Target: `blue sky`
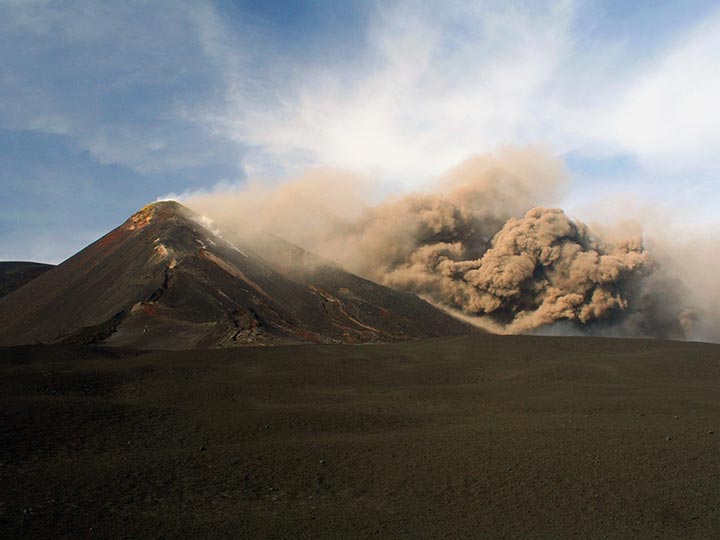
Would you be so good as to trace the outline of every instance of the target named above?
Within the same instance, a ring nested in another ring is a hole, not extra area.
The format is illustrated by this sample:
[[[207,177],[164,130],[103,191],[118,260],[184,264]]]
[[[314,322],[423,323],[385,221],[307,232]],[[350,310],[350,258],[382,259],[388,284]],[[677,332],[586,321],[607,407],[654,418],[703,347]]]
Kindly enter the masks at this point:
[[[255,178],[278,183],[316,165],[327,165],[377,177],[393,189],[415,189],[471,154],[487,152],[503,144],[542,144],[564,159],[573,182],[561,203],[570,211],[589,213],[617,194],[679,209],[688,220],[715,220],[720,206],[720,105],[720,9],[717,2],[686,0],[682,2],[619,1],[503,2],[199,1],[172,0],[111,2],[28,0],[0,0],[0,259],[59,262],[124,220],[131,213],[159,196]]]

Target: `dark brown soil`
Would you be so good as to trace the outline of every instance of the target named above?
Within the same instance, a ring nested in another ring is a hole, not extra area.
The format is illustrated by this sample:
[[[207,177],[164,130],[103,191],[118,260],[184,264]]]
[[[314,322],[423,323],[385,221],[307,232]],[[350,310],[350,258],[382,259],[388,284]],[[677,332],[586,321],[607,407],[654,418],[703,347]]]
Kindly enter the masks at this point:
[[[53,265],[31,262],[7,261],[2,261],[0,264],[0,298],[21,287],[54,267]]]
[[[689,343],[570,338],[504,337],[478,335],[400,344],[360,346],[310,346],[148,353],[103,349],[40,347],[0,349],[0,537],[20,539],[66,538],[291,539],[538,539],[712,539],[720,529],[720,346]]]

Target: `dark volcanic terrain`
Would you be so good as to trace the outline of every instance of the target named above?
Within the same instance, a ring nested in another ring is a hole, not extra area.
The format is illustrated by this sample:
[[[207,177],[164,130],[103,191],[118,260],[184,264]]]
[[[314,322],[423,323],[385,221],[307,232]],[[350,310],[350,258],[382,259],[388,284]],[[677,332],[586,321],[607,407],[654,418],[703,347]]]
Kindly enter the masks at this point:
[[[412,294],[401,293],[360,278],[287,242],[267,235],[250,246],[229,244],[203,218],[176,202],[153,203],[129,218],[126,222],[57,267],[50,270],[0,300],[0,345],[55,343],[73,345],[99,344],[146,349],[179,349],[307,342],[324,343],[390,342],[434,336],[459,335],[477,332],[476,328],[451,317]]]
[[[0,263],[0,298],[21,287],[54,267],[53,265],[32,262],[10,261]]]
[[[720,529],[720,346],[659,341],[476,335],[380,345],[317,345],[142,353],[120,349],[34,346],[0,349],[0,537],[19,539],[131,538],[196,539],[441,539],[714,539]]]

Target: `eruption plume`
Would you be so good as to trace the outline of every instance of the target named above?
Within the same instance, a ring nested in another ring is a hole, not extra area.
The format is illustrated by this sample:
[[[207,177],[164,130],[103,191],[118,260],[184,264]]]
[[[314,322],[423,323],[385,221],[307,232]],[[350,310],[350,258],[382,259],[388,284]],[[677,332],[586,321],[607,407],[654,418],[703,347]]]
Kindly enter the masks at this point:
[[[227,188],[185,198],[186,204],[216,220],[224,233],[248,241],[260,231],[269,231],[339,263],[355,273],[394,288],[415,293],[490,330],[506,333],[524,332],[564,323],[586,333],[684,338],[694,315],[684,302],[678,286],[674,295],[667,293],[668,280],[638,234],[605,239],[581,222],[570,219],[561,209],[548,207],[566,180],[562,162],[541,149],[506,147],[491,155],[472,157],[440,178],[431,191],[414,193],[373,205],[367,196],[367,181],[342,172],[325,169],[314,170],[295,181],[272,188],[259,187]]]
[[[605,245],[591,237],[585,225],[571,221],[560,209],[532,208],[520,219],[510,219],[492,239],[488,250],[480,258],[464,261],[462,242],[444,242],[420,246],[408,260],[384,275],[384,282],[391,286],[424,294],[434,301],[473,315],[492,314],[494,319],[506,323],[509,331],[524,331],[566,319],[586,323],[607,317],[615,311],[628,309],[627,284],[651,268],[651,259],[638,240],[628,240],[612,246]]]

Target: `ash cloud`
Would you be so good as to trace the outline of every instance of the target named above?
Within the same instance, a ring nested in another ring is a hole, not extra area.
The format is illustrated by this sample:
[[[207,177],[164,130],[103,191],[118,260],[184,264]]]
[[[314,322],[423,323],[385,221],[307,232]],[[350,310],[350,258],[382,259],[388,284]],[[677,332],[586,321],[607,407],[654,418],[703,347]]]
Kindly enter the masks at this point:
[[[629,308],[628,285],[650,270],[653,262],[639,240],[631,239],[610,246],[593,238],[585,225],[572,221],[560,209],[536,207],[530,210],[521,218],[508,220],[490,242],[490,246],[480,258],[465,261],[462,256],[462,244],[446,243],[422,246],[412,254],[410,264],[404,264],[392,271],[385,280],[391,286],[421,292],[438,302],[472,315],[492,315],[494,320],[505,323],[510,332],[521,332],[567,319],[585,324],[609,317],[615,312]]]
[[[345,266],[348,270],[388,286],[417,294],[448,311],[497,333],[550,332],[673,338],[713,338],[697,331],[708,327],[701,310],[692,306],[685,282],[668,271],[636,231],[625,235],[589,227],[551,206],[567,181],[562,162],[541,148],[504,147],[492,154],[473,157],[446,173],[430,189],[373,203],[368,179],[329,169],[317,169],[294,181],[270,189],[255,183],[243,188],[227,187],[185,198],[184,203],[216,220],[223,232],[248,241],[258,232],[269,231]]]

